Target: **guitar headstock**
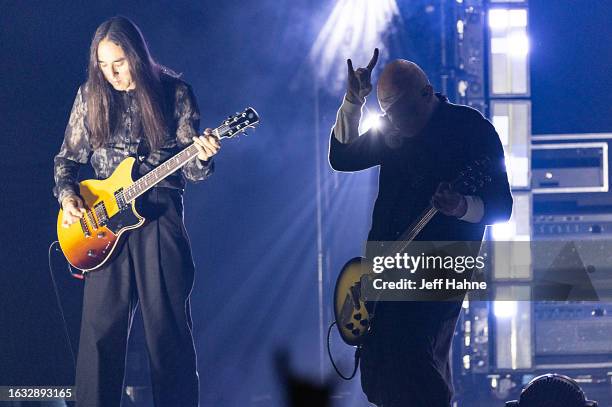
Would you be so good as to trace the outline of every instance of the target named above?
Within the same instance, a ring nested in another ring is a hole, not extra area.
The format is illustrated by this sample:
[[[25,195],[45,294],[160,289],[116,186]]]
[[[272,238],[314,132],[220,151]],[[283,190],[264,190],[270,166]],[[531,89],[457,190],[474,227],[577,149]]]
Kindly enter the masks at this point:
[[[452,183],[453,189],[463,194],[474,194],[483,188],[484,186],[492,181],[490,174],[491,166],[491,161],[489,157],[485,157],[474,161],[465,167],[459,174],[458,178]]]
[[[243,133],[249,128],[253,128],[258,124],[260,119],[258,114],[252,107],[248,107],[244,111],[228,117],[223,123],[223,124],[213,131],[213,132],[219,139],[235,137]]]

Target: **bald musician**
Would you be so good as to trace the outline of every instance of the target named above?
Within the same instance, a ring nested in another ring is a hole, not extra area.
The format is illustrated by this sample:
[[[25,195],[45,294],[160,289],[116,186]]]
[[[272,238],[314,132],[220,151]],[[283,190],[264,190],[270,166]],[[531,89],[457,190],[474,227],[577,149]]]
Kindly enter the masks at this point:
[[[383,114],[381,127],[359,134],[358,128],[365,99],[372,91],[371,74],[379,58],[377,48],[370,62],[365,68],[353,69],[352,62],[348,60],[348,83],[346,93],[331,134],[329,160],[333,170],[353,172],[379,166],[379,187],[367,241],[394,241],[402,234],[430,203],[440,211],[422,231],[416,240],[429,241],[481,241],[487,224],[508,221],[513,204],[504,163],[503,149],[495,129],[478,111],[469,107],[450,103],[445,96],[435,92],[426,75],[418,65],[406,60],[394,60],[384,67],[377,84],[378,101]],[[449,407],[453,393],[449,355],[454,328],[461,308],[461,302],[381,302],[377,306],[371,332],[362,346],[361,383],[368,400],[380,407]],[[491,181],[475,195],[463,195],[452,188],[450,183],[470,162],[487,156],[492,162],[490,170]]]

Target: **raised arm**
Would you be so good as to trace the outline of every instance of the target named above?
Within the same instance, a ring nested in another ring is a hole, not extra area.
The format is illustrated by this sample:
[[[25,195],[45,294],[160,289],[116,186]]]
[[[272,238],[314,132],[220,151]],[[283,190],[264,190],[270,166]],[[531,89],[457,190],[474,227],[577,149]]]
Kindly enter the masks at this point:
[[[380,151],[382,144],[380,138],[376,138],[371,130],[360,136],[358,129],[361,117],[361,112],[366,96],[372,91],[371,73],[377,62],[379,52],[376,48],[368,65],[364,68],[353,69],[352,61],[347,59],[347,91],[342,104],[337,113],[336,120],[330,138],[329,161],[332,168],[339,171],[359,171],[380,164]]]

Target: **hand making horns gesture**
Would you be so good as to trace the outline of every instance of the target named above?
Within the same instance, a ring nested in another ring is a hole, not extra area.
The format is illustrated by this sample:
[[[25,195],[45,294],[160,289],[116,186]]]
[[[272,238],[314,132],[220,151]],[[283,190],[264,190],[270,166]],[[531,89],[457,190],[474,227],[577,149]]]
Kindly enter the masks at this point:
[[[350,102],[359,104],[363,103],[364,99],[372,90],[371,77],[371,73],[377,62],[379,54],[378,48],[375,48],[374,53],[370,61],[366,67],[355,70],[354,71],[351,59],[347,59],[348,75],[347,94],[347,98]]]

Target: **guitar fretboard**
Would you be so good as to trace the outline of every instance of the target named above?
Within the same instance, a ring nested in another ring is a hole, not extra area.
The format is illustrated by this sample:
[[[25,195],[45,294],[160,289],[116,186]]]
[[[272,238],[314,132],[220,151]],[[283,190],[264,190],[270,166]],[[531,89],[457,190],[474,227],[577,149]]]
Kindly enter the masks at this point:
[[[484,171],[488,170],[491,161],[487,156],[474,161],[461,172],[459,177],[452,182],[453,189],[457,189],[462,193],[474,193],[478,187],[481,188],[486,183],[491,181],[490,176],[485,175]],[[436,208],[431,205],[429,205],[416,220],[391,246],[386,253],[390,254],[403,252],[438,212]]]
[[[193,143],[136,181],[130,186],[123,191],[125,202],[128,203],[139,197],[148,190],[179,169],[196,156],[199,152]],[[219,139],[225,138],[225,134],[231,129],[228,125],[224,124],[213,130],[212,134]]]
[[[400,253],[404,251],[407,247],[416,237],[421,231],[437,213],[439,211],[437,209],[430,205],[424,211],[421,215],[408,229],[404,234],[402,234],[395,244],[390,247],[389,253]]]

